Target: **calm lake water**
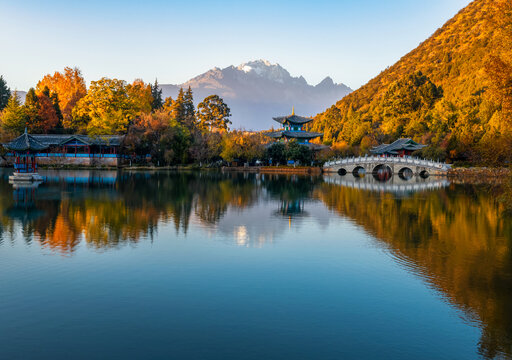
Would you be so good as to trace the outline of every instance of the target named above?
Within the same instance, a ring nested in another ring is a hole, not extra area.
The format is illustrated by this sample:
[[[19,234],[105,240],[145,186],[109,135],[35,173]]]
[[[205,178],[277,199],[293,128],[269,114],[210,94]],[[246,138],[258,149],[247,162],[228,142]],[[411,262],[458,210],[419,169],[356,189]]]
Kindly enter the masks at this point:
[[[512,350],[512,222],[487,187],[451,184],[443,179],[378,182],[370,177],[356,181],[350,176],[310,177],[249,174],[81,171],[45,171],[46,181],[36,189],[14,189],[7,182],[8,170],[0,173],[0,358],[5,359],[324,359],[452,359],[511,358]]]

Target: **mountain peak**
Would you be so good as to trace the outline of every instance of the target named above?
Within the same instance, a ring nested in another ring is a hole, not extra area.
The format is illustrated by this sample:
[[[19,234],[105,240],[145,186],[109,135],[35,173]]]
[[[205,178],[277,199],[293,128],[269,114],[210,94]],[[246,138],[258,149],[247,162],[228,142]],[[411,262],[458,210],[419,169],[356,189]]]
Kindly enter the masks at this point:
[[[240,65],[236,69],[247,74],[253,74],[263,78],[281,83],[283,83],[291,77],[287,70],[286,70],[278,64],[273,64],[267,60],[260,59],[260,60],[251,61]]]
[[[324,81],[325,85],[319,88],[308,84],[302,76],[292,77],[289,72],[280,65],[263,59],[246,62],[237,66],[232,65],[221,69],[217,67],[197,76],[181,85],[159,85],[163,90],[164,97],[170,96],[174,98],[180,87],[186,88],[190,86],[194,92],[194,97],[197,102],[210,95],[215,94],[223,98],[232,110],[233,118],[233,127],[257,130],[267,129],[274,125],[272,117],[289,111],[294,104],[297,108],[297,112],[308,115],[314,115],[340,98],[351,92],[350,88],[336,85],[329,85],[328,81]]]
[[[328,76],[321,81],[321,82],[316,85],[316,87],[331,87],[335,85],[335,84],[332,78]]]

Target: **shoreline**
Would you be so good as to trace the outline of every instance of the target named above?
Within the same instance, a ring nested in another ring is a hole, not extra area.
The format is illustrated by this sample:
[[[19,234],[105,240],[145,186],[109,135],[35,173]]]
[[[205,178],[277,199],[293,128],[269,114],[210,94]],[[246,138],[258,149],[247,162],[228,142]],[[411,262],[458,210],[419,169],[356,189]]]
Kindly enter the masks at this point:
[[[158,167],[154,166],[145,165],[141,166],[61,166],[38,166],[42,170],[99,170],[140,171],[160,171],[164,170],[171,171],[211,171],[234,172],[261,173],[290,174],[295,174],[316,175],[327,174],[321,167],[299,166],[295,167],[287,166],[263,166],[241,167],[230,167],[226,166],[213,168],[214,167],[201,167],[198,165],[184,165],[162,166]],[[450,169],[445,175],[431,175],[445,177],[452,179],[472,179],[476,178],[489,179],[505,179],[512,176],[512,169],[508,167],[499,167],[495,168],[485,167],[459,167]],[[11,168],[7,166],[1,166],[4,168]]]

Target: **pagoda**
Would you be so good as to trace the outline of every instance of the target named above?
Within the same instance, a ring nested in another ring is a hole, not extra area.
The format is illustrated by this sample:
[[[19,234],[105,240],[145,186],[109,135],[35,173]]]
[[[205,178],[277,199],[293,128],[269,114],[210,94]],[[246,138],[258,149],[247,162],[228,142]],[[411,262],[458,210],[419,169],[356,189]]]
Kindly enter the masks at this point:
[[[48,146],[42,143],[27,133],[26,128],[24,134],[15,139],[9,143],[3,146],[14,153],[14,175],[9,177],[10,182],[15,183],[23,183],[35,181],[41,181],[42,177],[37,172],[37,167],[36,154],[39,152],[48,148]]]
[[[311,148],[323,147],[309,142],[311,140],[323,136],[323,133],[309,132],[303,129],[304,125],[314,120],[313,118],[295,115],[294,110],[292,110],[292,114],[287,116],[279,117],[274,117],[273,120],[279,123],[283,126],[283,129],[278,131],[268,133],[267,136],[281,141],[288,142],[289,140],[296,139],[299,144],[305,145]]]

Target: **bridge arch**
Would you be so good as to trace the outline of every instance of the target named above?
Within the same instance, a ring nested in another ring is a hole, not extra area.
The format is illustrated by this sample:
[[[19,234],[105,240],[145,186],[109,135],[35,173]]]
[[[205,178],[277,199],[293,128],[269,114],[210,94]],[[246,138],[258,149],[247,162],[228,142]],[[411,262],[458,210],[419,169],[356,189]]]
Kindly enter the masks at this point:
[[[428,171],[429,170],[423,169],[425,170],[420,171],[419,176],[420,174],[420,177],[425,179],[429,177],[430,175]]]
[[[373,169],[372,174],[375,179],[379,181],[385,181],[389,180],[392,176],[393,175],[393,171],[390,166],[389,166],[385,164],[379,164]]]
[[[338,175],[343,176],[345,176],[347,174],[347,170],[344,168],[340,168],[338,171]]]
[[[361,178],[365,176],[366,172],[365,168],[361,166],[357,166],[353,169],[352,173],[354,177]]]
[[[406,180],[410,180],[414,175],[414,173],[412,169],[408,167],[403,167],[399,170],[398,174],[401,179]]]

